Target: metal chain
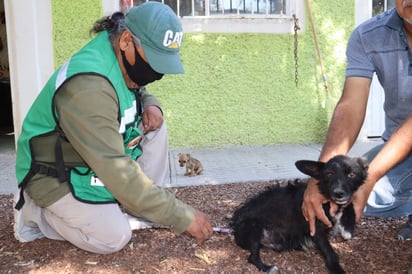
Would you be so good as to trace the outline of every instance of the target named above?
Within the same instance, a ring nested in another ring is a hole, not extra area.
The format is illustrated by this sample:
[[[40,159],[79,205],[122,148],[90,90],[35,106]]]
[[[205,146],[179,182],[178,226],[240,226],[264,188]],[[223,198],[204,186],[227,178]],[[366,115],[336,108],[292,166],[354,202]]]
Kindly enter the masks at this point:
[[[299,23],[299,21],[295,14],[293,14],[294,24],[294,52],[295,70],[295,82],[296,88],[298,85],[298,77],[299,79],[298,70],[298,30],[300,30]]]

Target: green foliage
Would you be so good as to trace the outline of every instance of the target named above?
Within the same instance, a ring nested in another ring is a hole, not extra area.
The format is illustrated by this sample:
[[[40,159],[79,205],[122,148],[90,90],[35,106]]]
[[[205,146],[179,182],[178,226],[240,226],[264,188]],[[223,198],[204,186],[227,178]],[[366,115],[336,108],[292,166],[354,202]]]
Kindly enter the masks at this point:
[[[306,30],[299,33],[299,85],[295,86],[294,77],[295,67],[293,55],[293,34],[215,34],[195,33],[185,34],[181,54],[186,73],[182,75],[166,75],[162,80],[149,85],[148,89],[160,99],[168,127],[171,147],[213,147],[233,144],[238,145],[322,142],[326,133],[331,111],[340,95],[345,73],[345,54],[346,44],[354,23],[354,1],[340,1],[316,0],[311,3],[330,94],[326,94],[308,15],[306,21]],[[81,27],[64,18],[64,22],[55,19],[56,30],[61,29],[55,36],[57,42],[64,40],[64,50],[56,46],[56,52],[60,52],[57,59],[60,63],[89,39],[88,32],[94,20],[100,17],[97,1],[82,1],[83,5],[91,8],[93,2],[94,10],[87,14],[79,11],[78,0],[75,8],[71,1],[53,0],[54,15],[63,14],[66,19],[71,9],[77,21],[88,22]],[[74,29],[69,32],[62,24],[69,24]],[[79,20],[80,14],[83,19]]]
[[[55,55],[55,66],[57,67],[64,63],[66,59],[76,52],[90,40],[89,30],[92,28],[93,24],[98,18],[102,17],[102,13],[101,0],[78,0],[74,1],[60,0],[52,0],[53,26],[53,31]]]
[[[231,144],[257,144],[303,142],[319,139],[318,132],[324,132],[325,122],[323,111],[313,99],[313,94],[295,87],[294,76],[293,41],[291,35],[231,34],[192,34],[184,36],[184,47],[182,51],[182,59],[185,66],[186,74],[181,76],[169,75],[162,80],[152,85],[150,89],[162,102],[173,146],[200,146],[211,146]],[[318,122],[309,133],[306,126],[312,119]],[[299,134],[302,128],[307,132]]]

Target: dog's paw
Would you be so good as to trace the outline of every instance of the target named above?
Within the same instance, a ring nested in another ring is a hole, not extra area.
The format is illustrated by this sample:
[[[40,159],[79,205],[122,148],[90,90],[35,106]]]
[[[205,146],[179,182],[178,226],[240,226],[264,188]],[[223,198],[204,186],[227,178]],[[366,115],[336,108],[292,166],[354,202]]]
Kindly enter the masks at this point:
[[[352,239],[352,233],[342,228],[340,231],[340,234],[344,240],[348,240]]]
[[[333,234],[336,236],[340,236],[339,235],[345,240],[349,240],[352,239],[352,232],[347,230],[342,224],[336,224],[334,228]]]
[[[279,270],[277,266],[273,266],[265,273],[270,274],[278,274],[279,272]]]

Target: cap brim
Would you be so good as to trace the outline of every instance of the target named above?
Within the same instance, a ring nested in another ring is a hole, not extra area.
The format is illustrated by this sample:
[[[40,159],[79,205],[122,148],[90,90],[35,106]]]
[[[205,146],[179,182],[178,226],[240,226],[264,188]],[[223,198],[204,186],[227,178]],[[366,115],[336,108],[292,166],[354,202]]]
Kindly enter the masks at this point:
[[[171,54],[166,54],[162,52],[157,51],[150,47],[146,45],[142,41],[143,50],[147,58],[149,64],[156,72],[164,74],[184,74],[184,69],[180,59],[180,57],[178,52]]]

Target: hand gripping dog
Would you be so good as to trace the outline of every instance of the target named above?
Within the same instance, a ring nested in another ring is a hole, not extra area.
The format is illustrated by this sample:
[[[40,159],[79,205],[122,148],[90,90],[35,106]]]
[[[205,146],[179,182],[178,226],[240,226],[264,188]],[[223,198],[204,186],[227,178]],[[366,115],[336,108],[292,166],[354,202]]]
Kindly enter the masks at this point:
[[[326,266],[330,273],[345,273],[339,263],[339,257],[330,244],[328,237],[329,232],[333,229],[341,234],[344,239],[351,239],[355,226],[355,215],[353,206],[350,202],[352,195],[367,178],[367,161],[363,158],[351,158],[344,156],[336,156],[326,163],[313,161],[296,161],[296,166],[300,171],[318,180],[319,190],[326,198],[338,204],[339,210],[335,216],[331,217],[329,213],[330,203],[324,204],[324,211],[333,224],[334,228],[329,228],[320,221],[316,220],[316,234],[312,237],[309,230],[309,226],[302,213],[301,207],[307,182],[301,180],[289,181],[286,186],[275,185],[270,187],[245,201],[242,205],[235,210],[230,223],[234,236],[236,244],[242,248],[250,251],[249,262],[256,266],[259,270],[276,274],[278,267],[264,264],[260,257],[260,248],[267,248],[279,252],[289,250],[301,250],[315,246],[324,258]]]

